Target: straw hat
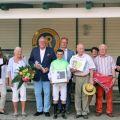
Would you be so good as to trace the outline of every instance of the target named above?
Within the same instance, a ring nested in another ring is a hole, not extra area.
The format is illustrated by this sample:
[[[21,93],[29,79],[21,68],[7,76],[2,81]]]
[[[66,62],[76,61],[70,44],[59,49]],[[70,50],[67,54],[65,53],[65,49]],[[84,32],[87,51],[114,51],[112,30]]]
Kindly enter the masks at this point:
[[[96,88],[90,83],[85,83],[83,86],[83,92],[87,95],[92,95],[96,93]]]

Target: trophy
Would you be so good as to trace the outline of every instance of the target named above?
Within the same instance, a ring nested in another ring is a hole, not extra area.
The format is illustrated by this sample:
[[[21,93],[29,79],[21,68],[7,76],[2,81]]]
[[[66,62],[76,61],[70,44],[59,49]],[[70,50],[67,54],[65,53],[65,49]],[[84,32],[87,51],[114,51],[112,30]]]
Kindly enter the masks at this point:
[[[35,64],[38,65],[39,65],[39,69],[44,72],[45,72],[45,68],[43,67],[42,66],[38,61],[35,61]]]

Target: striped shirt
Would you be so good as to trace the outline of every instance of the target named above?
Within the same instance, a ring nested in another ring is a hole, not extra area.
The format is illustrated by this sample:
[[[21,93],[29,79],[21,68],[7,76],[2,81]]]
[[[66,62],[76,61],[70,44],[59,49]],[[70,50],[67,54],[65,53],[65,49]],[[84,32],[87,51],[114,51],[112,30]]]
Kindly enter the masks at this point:
[[[108,55],[102,56],[101,57],[100,55],[96,57],[94,61],[96,66],[96,71],[105,75],[112,75],[112,70],[115,69],[115,63],[112,57]]]

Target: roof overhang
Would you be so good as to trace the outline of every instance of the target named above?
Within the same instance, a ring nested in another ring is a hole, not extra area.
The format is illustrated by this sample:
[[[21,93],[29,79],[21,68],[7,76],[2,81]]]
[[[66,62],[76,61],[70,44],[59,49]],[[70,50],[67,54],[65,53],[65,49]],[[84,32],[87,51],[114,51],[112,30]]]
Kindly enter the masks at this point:
[[[107,18],[114,17],[112,18],[119,17],[120,17],[120,7],[97,7],[95,8],[95,7],[93,8],[89,10],[88,10],[84,8],[52,8],[48,10],[45,10],[41,8],[32,8],[16,9],[11,9],[7,11],[0,10],[0,19],[29,19],[50,18]]]
[[[94,3],[120,3],[120,0],[0,0],[0,3],[27,3],[40,4],[44,2],[54,2],[66,4],[76,4],[85,3],[87,1],[92,1]]]

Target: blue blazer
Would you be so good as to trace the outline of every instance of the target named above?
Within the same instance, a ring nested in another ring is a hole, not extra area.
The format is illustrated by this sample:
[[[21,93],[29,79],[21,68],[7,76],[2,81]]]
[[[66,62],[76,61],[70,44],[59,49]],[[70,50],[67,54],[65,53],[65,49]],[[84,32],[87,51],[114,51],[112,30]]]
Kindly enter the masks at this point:
[[[29,59],[29,64],[31,65],[35,64],[35,61],[38,61],[43,67],[47,67],[49,70],[51,62],[55,59],[56,59],[56,56],[53,49],[49,47],[46,47],[46,49],[44,57],[42,63],[41,62],[40,52],[40,48],[38,46],[37,48],[33,48]],[[39,81],[40,80],[45,81],[49,81],[48,77],[48,73],[43,73],[39,70],[36,75],[35,77],[35,81]]]
[[[69,49],[67,49],[67,60],[69,63],[71,58],[74,54],[75,55],[74,51]]]

